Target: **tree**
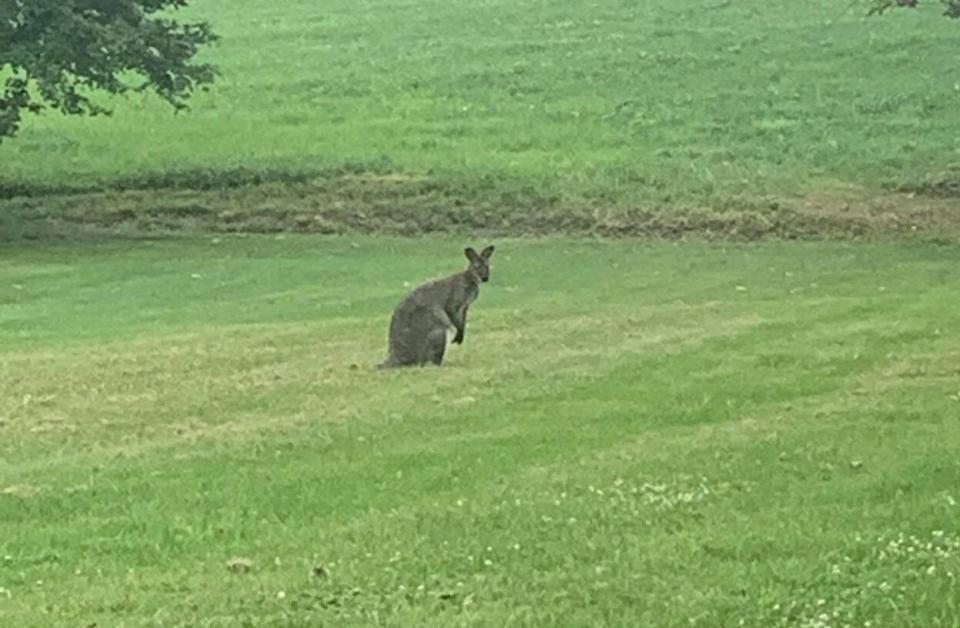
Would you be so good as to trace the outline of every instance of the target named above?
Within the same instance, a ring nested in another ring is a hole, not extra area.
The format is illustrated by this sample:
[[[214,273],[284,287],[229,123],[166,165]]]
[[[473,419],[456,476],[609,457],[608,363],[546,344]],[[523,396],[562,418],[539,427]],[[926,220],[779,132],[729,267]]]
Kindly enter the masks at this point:
[[[134,91],[153,91],[177,110],[186,108],[186,101],[197,88],[204,88],[213,81],[217,71],[210,65],[193,61],[200,47],[217,39],[206,22],[182,23],[172,18],[169,12],[186,6],[189,0],[0,0],[0,78],[4,90],[0,94],[0,141],[17,133],[24,111],[37,113],[47,108],[55,108],[64,114],[83,115],[109,114],[110,110],[92,101],[90,95],[97,90],[118,94]]]
[[[920,4],[921,0],[871,0],[871,6],[869,14],[880,14],[892,8],[903,7],[915,8]],[[960,18],[960,0],[939,0],[944,7],[944,15],[953,18]]]

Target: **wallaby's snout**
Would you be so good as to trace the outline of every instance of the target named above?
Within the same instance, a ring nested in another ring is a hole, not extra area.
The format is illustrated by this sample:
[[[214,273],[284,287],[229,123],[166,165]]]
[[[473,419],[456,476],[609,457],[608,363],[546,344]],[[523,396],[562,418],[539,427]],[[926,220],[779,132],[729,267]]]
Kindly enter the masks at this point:
[[[446,347],[448,327],[457,330],[452,343],[463,344],[468,308],[478,296],[479,283],[489,281],[490,269],[489,260],[495,248],[491,244],[478,253],[470,246],[464,250],[469,263],[468,268],[462,272],[424,284],[413,290],[395,309],[390,323],[389,340],[389,353],[381,368],[431,363],[438,365],[442,363]]]

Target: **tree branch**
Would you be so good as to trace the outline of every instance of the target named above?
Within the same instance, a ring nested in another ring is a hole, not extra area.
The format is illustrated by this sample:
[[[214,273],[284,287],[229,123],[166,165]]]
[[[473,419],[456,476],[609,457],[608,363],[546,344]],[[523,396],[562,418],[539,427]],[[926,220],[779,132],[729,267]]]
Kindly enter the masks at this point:
[[[69,115],[107,115],[110,110],[93,102],[88,94],[93,91],[121,94],[131,90],[154,92],[176,109],[184,109],[189,98],[197,90],[213,82],[217,73],[213,65],[194,62],[194,58],[203,46],[216,41],[217,37],[205,22],[181,23],[161,13],[187,6],[186,0],[0,0],[0,69],[7,68],[11,71],[0,99],[0,139],[14,135],[19,127],[24,109],[35,113],[48,106]],[[125,82],[128,75],[141,77],[133,84]]]

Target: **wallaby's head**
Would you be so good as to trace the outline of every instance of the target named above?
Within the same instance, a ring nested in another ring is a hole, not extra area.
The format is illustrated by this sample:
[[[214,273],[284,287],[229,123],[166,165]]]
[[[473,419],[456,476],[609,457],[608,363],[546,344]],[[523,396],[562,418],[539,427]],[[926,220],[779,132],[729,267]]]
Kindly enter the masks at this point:
[[[487,282],[489,278],[489,259],[494,251],[495,246],[489,245],[478,254],[472,247],[468,247],[464,250],[469,263],[468,271],[478,277],[480,281]]]

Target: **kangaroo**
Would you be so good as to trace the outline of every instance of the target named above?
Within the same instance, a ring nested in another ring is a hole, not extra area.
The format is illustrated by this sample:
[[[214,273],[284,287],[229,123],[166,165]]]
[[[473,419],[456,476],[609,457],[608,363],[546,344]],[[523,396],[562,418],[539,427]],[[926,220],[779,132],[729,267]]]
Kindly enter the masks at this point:
[[[413,290],[394,310],[389,327],[389,353],[386,359],[378,368],[433,364],[441,366],[446,348],[448,327],[453,327],[456,331],[452,343],[463,344],[468,308],[479,294],[479,283],[489,281],[489,261],[495,246],[489,245],[478,254],[471,246],[464,250],[469,263],[467,270],[422,285]]]

